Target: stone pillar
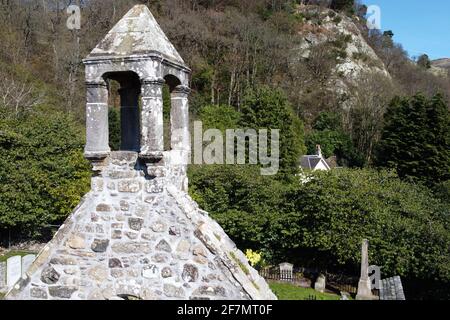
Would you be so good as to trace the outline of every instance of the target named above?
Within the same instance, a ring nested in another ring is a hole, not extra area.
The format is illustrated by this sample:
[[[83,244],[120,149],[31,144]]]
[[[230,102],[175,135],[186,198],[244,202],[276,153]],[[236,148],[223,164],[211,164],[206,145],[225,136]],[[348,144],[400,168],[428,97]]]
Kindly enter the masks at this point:
[[[155,79],[147,79],[142,82],[142,100],[141,123],[141,146],[140,157],[145,160],[162,160],[164,149],[163,108],[163,86],[165,82],[163,78],[157,78]]]
[[[88,159],[102,159],[107,157],[111,151],[109,145],[108,109],[108,91],[106,83],[103,81],[98,82],[90,82],[86,83],[87,89],[86,121],[86,136],[85,157]]]
[[[369,266],[368,253],[368,240],[364,239],[362,244],[361,259],[361,276],[359,281],[357,294],[356,299],[359,300],[369,300],[373,299],[371,288],[371,282],[369,278],[368,271]]]
[[[188,87],[179,85],[173,90],[171,94],[171,146],[172,150],[186,151],[190,151],[189,117],[189,106],[188,99],[190,91]]]
[[[139,88],[126,87],[120,89],[119,92],[121,99],[121,150],[130,151],[134,151],[138,152],[140,149],[140,136],[139,113]]]

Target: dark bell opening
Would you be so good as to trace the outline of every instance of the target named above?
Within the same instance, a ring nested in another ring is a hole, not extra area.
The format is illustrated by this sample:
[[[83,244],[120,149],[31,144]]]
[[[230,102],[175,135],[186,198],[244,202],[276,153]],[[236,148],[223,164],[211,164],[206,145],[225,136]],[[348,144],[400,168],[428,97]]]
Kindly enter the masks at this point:
[[[131,151],[140,152],[140,103],[141,85],[140,80],[137,74],[133,72],[113,72],[103,75],[108,84],[109,89],[110,119],[109,127],[110,131],[110,146],[113,151]]]

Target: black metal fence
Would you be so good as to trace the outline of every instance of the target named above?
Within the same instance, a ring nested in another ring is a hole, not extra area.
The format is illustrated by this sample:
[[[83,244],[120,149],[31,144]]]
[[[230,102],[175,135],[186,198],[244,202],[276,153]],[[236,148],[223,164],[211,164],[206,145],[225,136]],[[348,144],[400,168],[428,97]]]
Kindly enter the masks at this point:
[[[298,284],[308,282],[313,284],[319,274],[318,272],[307,271],[302,268],[297,268],[292,271],[294,272],[282,271],[278,268],[274,267],[275,268],[265,268],[258,271],[260,275],[267,280],[289,282]],[[326,279],[326,288],[337,293],[344,292],[354,295],[357,293],[357,288],[359,279],[358,277],[339,274],[325,273]]]
[[[267,280],[277,281],[296,282],[300,282],[303,278],[303,274],[299,272],[293,272],[285,271],[281,272],[280,270],[272,269],[263,269],[259,271],[260,275]]]

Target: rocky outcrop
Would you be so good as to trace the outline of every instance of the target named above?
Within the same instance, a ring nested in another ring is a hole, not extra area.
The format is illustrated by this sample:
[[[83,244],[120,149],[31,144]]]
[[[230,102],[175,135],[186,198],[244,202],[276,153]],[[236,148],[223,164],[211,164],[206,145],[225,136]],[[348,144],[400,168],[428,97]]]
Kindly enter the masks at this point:
[[[449,77],[450,75],[450,58],[442,58],[444,59],[439,59],[431,61],[431,72],[438,76],[445,77]]]
[[[343,50],[344,54],[342,54],[334,71],[344,78],[352,78],[356,80],[361,73],[370,71],[380,73],[390,78],[389,73],[381,60],[366,41],[361,31],[352,19],[347,16],[328,9],[322,9],[312,6],[299,6],[298,13],[314,18],[310,18],[306,21],[301,33],[305,40],[299,51],[302,57],[308,57],[311,47],[326,42],[335,42],[338,48]]]

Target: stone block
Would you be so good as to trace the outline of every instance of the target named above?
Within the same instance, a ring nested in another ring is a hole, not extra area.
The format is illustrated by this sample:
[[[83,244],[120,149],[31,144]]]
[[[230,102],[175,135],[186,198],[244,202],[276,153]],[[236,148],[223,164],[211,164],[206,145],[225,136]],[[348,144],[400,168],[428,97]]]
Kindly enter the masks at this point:
[[[51,266],[47,266],[47,267],[43,269],[42,273],[40,278],[43,283],[48,284],[55,284],[59,281],[60,277],[60,274]]]
[[[199,274],[198,269],[197,267],[191,264],[185,264],[183,270],[182,275],[182,279],[186,282],[196,282],[198,278]]]
[[[148,181],[145,186],[146,192],[151,194],[156,193],[162,193],[164,190],[164,181],[160,179],[155,179]]]
[[[141,183],[137,181],[133,180],[127,180],[125,181],[120,181],[118,184],[118,188],[119,192],[128,193],[138,193],[141,189]]]
[[[169,243],[165,240],[161,240],[157,245],[155,248],[158,251],[162,251],[170,253],[172,250],[172,249]]]
[[[171,284],[164,284],[163,291],[164,289],[164,293],[167,297],[178,298],[183,298],[185,297],[185,293],[183,289],[184,288],[177,287]]]
[[[85,240],[81,236],[73,235],[67,240],[66,246],[67,245],[69,248],[74,249],[84,249],[86,245],[85,244]]]
[[[107,249],[109,245],[109,239],[95,239],[92,244],[91,247],[91,249],[95,252],[99,253],[106,252]]]
[[[112,206],[102,203],[104,204],[101,204],[97,205],[96,210],[98,212],[112,212],[113,210]]]
[[[30,297],[36,299],[40,300],[44,300],[48,299],[48,295],[46,290],[45,288],[33,287],[30,290]]]
[[[143,267],[142,271],[142,275],[144,278],[151,279],[156,279],[160,277],[159,268],[155,265],[147,265]]]
[[[144,223],[144,220],[140,218],[129,218],[128,220],[129,228],[136,231],[140,231],[141,230]]]
[[[77,288],[73,287],[57,286],[50,286],[48,290],[49,290],[50,297],[51,296],[55,298],[68,299],[69,299],[72,297],[73,293],[77,291]]]
[[[114,243],[112,246],[112,251],[119,254],[133,254],[131,253],[147,254],[149,253],[153,250],[148,242],[135,242],[131,241],[129,242],[122,242]]]

